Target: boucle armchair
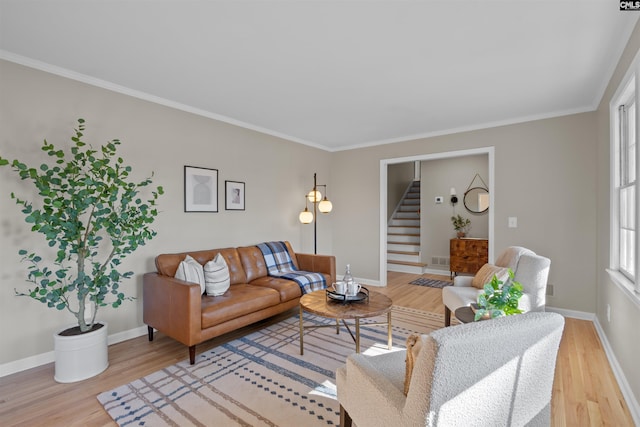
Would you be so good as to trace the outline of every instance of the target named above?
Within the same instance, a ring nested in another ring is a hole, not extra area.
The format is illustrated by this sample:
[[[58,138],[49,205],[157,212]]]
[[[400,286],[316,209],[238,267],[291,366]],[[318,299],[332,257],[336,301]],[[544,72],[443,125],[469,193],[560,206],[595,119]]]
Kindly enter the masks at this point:
[[[519,308],[525,312],[532,311],[544,311],[546,302],[546,289],[550,266],[550,259],[540,256],[528,249],[517,246],[511,246],[504,250],[495,261],[495,266],[509,268],[514,271],[514,280],[520,282],[523,287],[523,294],[519,301]],[[450,326],[451,312],[460,307],[468,306],[473,303],[477,302],[477,296],[484,291],[472,285],[473,276],[455,276],[452,286],[445,286],[442,291],[442,298],[445,309],[445,326]]]
[[[336,375],[337,395],[340,406],[342,427],[350,427],[352,422],[358,427],[417,426],[550,426],[551,400],[556,359],[565,319],[557,313],[532,312],[444,328],[420,337],[422,346],[416,357],[407,394],[404,394],[405,364],[406,350],[374,356],[355,354],[349,356],[345,365],[338,369]]]

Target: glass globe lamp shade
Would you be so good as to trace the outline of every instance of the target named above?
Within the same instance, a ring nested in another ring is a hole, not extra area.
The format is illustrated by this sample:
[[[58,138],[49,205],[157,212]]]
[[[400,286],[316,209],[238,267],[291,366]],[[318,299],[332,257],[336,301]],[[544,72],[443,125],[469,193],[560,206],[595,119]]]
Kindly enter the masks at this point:
[[[299,221],[304,224],[308,224],[312,222],[313,220],[313,213],[309,211],[307,207],[305,207],[305,210],[300,213],[299,216]]]
[[[311,190],[307,195],[308,200],[313,203],[319,202],[322,200],[322,196],[319,190]]]
[[[326,197],[319,203],[318,208],[321,213],[327,213],[331,212],[332,208],[332,204]]]

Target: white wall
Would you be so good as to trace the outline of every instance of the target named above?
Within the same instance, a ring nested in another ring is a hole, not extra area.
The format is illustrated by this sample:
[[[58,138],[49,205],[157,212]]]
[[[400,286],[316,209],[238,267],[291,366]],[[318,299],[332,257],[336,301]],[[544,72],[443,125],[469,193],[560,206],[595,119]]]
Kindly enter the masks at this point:
[[[432,257],[449,257],[449,240],[457,236],[451,221],[451,216],[458,215],[471,220],[471,226],[467,237],[488,238],[489,234],[488,227],[489,211],[482,213],[471,213],[464,208],[463,195],[478,172],[488,186],[488,156],[485,154],[444,159],[436,159],[421,162],[422,191],[421,206],[421,238],[422,260],[433,269],[442,269],[449,273],[449,267],[436,265],[431,262]],[[450,202],[450,187],[456,188],[458,203],[453,207]],[[444,203],[436,205],[434,201],[436,196],[444,196]],[[475,179],[474,186],[481,181]]]
[[[387,191],[387,213],[388,219],[390,219],[399,202],[401,201],[406,191],[409,184],[413,182],[415,175],[414,171],[415,167],[413,162],[409,163],[402,163],[389,166],[388,170]]]
[[[43,139],[60,144],[67,143],[80,116],[87,121],[86,141],[99,144],[118,137],[123,142],[120,152],[140,180],[155,171],[154,185],[163,185],[166,193],[159,201],[160,215],[153,227],[159,232],[155,239],[128,258],[125,267],[135,272],[134,278],[123,283],[125,293],[139,298],[132,302],[125,302],[120,309],[102,308],[98,317],[109,322],[110,335],[142,326],[142,273],[155,270],[153,259],[158,253],[253,244],[267,240],[291,240],[295,251],[313,252],[313,227],[299,224],[297,215],[304,207],[304,196],[313,186],[313,172],[317,171],[319,182],[328,182],[330,153],[119,94],[0,60],[0,155],[10,159],[16,158],[39,165],[41,160],[40,147]],[[12,191],[29,198],[33,192],[8,167],[0,168],[0,325],[0,365],[53,350],[52,334],[58,329],[75,321],[71,314],[50,309],[37,301],[14,295],[14,288],[26,290],[26,265],[20,262],[18,248],[44,247],[42,236],[31,233],[18,207],[9,196]],[[215,168],[219,170],[219,213],[184,213],[183,208],[183,165]],[[224,211],[224,179],[246,182],[246,211]],[[331,214],[318,219],[318,252],[331,253]]]

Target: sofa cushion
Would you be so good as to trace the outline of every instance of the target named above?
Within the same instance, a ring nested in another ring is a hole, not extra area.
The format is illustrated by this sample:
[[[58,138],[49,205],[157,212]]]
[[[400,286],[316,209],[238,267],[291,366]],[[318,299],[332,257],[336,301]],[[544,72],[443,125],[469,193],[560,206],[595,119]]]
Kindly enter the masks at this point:
[[[302,297],[302,292],[300,286],[295,281],[269,276],[264,276],[250,282],[251,285],[266,287],[279,291],[281,302],[283,302]]]
[[[485,284],[490,283],[494,275],[497,276],[498,280],[504,282],[509,278],[508,268],[496,266],[488,263],[483,265],[474,277],[470,285],[479,289],[483,289]]]
[[[175,273],[175,278],[189,282],[199,284],[201,289],[201,294],[205,293],[205,282],[203,268],[201,264],[189,255],[186,255],[184,260],[180,262],[177,269]]]
[[[218,296],[224,294],[228,289],[230,285],[230,280],[229,269],[223,256],[219,252],[213,260],[208,261],[204,266],[204,274],[206,294],[210,296]]]
[[[246,247],[241,247],[237,248],[239,256],[247,278],[247,283],[250,283],[256,279],[264,277],[268,275],[267,269],[263,254],[257,246],[248,246]]]
[[[205,329],[248,314],[256,312],[262,309],[280,304],[280,297],[279,292],[273,289],[245,284],[233,284],[223,295],[214,297],[203,295],[201,306],[201,328]]]

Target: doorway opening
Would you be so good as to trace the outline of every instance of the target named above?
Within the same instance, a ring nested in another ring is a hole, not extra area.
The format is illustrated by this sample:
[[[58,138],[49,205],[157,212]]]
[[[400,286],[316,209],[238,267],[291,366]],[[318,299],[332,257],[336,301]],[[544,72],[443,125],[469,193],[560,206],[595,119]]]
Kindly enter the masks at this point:
[[[381,286],[386,286],[387,282],[387,228],[388,208],[387,195],[388,175],[388,166],[394,164],[412,162],[419,162],[432,160],[451,159],[468,156],[475,156],[485,154],[488,158],[488,172],[489,206],[488,217],[489,261],[493,260],[494,242],[494,214],[495,210],[494,195],[495,168],[494,153],[494,147],[484,147],[480,148],[419,155],[407,157],[384,159],[380,160],[380,227],[379,231],[380,241],[380,258],[379,262],[380,268],[380,273],[379,277]]]

